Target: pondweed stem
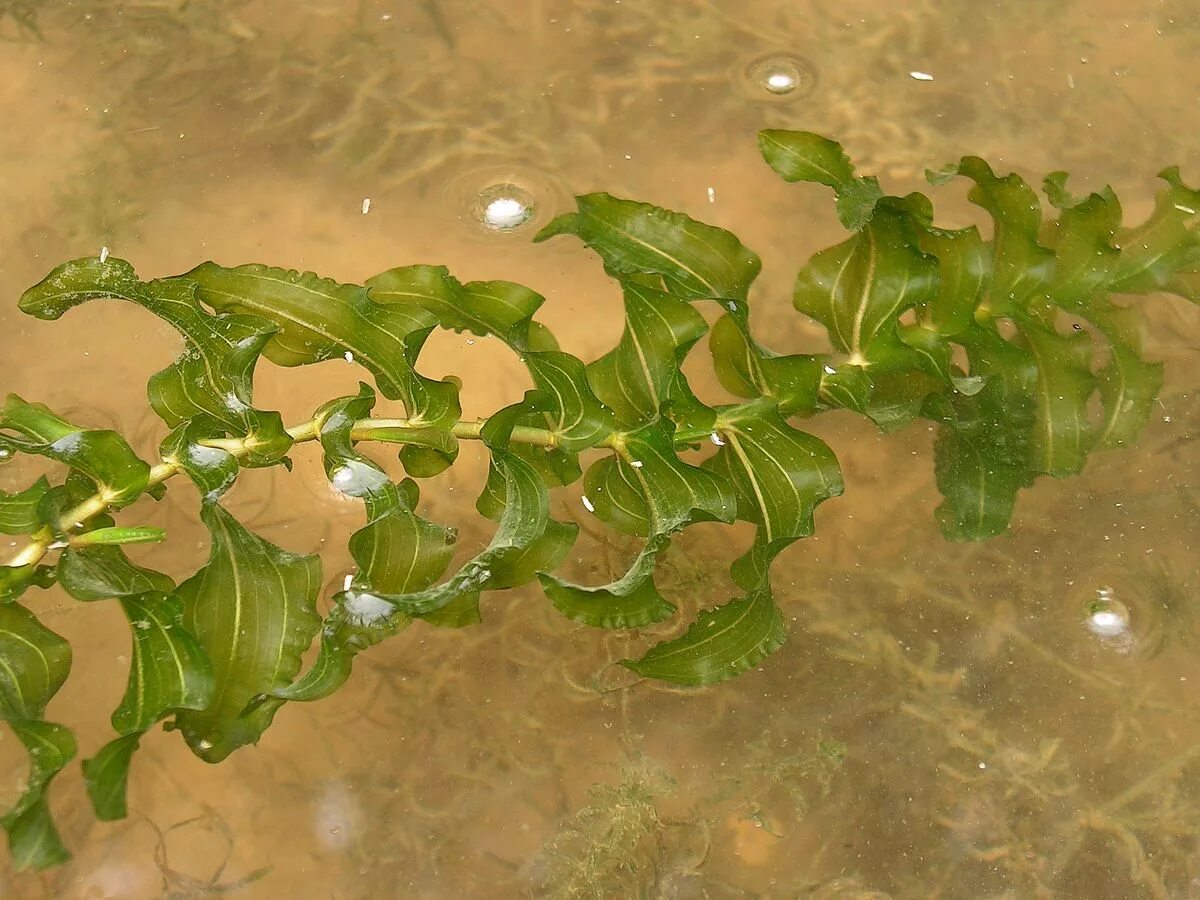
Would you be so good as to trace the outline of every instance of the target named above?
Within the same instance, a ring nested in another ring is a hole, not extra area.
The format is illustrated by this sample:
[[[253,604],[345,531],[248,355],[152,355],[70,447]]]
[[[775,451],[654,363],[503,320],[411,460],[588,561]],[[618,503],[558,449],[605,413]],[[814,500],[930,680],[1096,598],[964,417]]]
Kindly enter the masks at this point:
[[[376,436],[383,430],[392,432],[386,443],[404,443],[402,432],[406,429],[419,429],[406,419],[390,418],[366,418],[355,422],[350,434],[353,440],[383,440]],[[5,565],[15,567],[37,564],[58,538],[53,530],[45,526],[36,533]],[[82,525],[92,518],[108,510],[110,505],[103,495],[97,493],[63,514],[58,523],[58,532],[65,532]],[[512,431],[511,442],[549,448],[557,446],[558,438],[550,430],[518,425]],[[239,459],[247,455],[253,447],[248,438],[219,438],[201,441],[203,445],[220,449]],[[287,429],[287,433],[297,444],[309,442],[319,438],[320,419],[314,418]],[[182,470],[177,462],[164,460],[152,467],[147,487],[154,487],[166,481]],[[487,420],[459,421],[450,430],[459,440],[479,440]],[[601,445],[608,446],[611,438]]]

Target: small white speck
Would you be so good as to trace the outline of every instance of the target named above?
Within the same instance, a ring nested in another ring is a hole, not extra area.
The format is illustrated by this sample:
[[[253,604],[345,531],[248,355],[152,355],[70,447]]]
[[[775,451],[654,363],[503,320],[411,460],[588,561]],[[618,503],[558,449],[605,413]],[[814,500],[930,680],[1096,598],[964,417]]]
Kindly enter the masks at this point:
[[[632,460],[630,463],[631,466],[635,468],[643,468],[643,462],[639,460]]]
[[[593,504],[587,496],[583,495],[581,499],[584,507],[590,512],[594,513],[595,509]]]
[[[717,446],[725,446],[725,442],[720,435],[716,432],[712,432],[710,435],[710,439],[713,444]]]
[[[99,263],[104,264],[109,256],[109,248],[106,246],[102,246],[99,253]]]
[[[825,374],[832,375],[836,374],[836,370],[832,367],[826,364],[823,368]]]
[[[347,363],[354,363],[354,358],[353,353],[350,351],[346,351],[343,356]]]
[[[715,202],[715,189],[711,186],[707,188],[707,197],[710,204]]]
[[[361,206],[361,211],[363,215],[368,214],[371,204],[370,198],[363,198]]]
[[[1067,76],[1067,83],[1069,88],[1074,90],[1075,86],[1074,78],[1072,74],[1068,73]]]
[[[922,81],[934,81],[934,75],[925,72],[917,71],[910,71],[908,75],[915,80]]]
[[[1190,215],[1194,215],[1197,211],[1195,209],[1179,204],[1174,204],[1174,208],[1178,210],[1182,211]]]
[[[978,765],[979,769],[984,770],[988,767],[987,766],[985,762],[979,762]]]
[[[633,157],[629,154],[625,154],[624,157],[627,160],[631,160],[632,158]]]
[[[353,577],[351,574],[347,573],[344,577],[343,584],[343,590],[348,591],[352,583]]]

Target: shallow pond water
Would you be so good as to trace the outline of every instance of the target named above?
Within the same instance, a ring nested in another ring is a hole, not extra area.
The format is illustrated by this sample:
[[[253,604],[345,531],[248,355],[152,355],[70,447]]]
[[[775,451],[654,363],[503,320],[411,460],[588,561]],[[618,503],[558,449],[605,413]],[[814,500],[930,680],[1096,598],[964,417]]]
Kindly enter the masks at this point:
[[[623,677],[613,664],[652,644],[655,634],[594,631],[561,618],[534,586],[485,598],[483,624],[456,632],[418,624],[359,658],[349,685],[323,703],[287,705],[261,742],[212,767],[193,757],[176,735],[149,734],[132,771],[128,820],[96,823],[75,764],[54,783],[53,806],[74,861],[42,874],[17,873],[0,857],[0,895],[23,898],[232,897],[1124,898],[1200,896],[1200,728],[1196,556],[1200,530],[1199,312],[1179,298],[1148,298],[1147,354],[1167,364],[1160,403],[1136,448],[1093,456],[1082,476],[1040,482],[1022,494],[1011,532],[981,544],[946,543],[934,522],[933,431],[922,423],[890,436],[842,412],[811,423],[841,459],[847,494],[818,508],[815,531],[776,562],[776,596],[791,629],[788,643],[753,671],[716,687],[683,691]],[[644,0],[347,2],[35,0],[0,4],[0,362],[4,387],[92,427],[117,428],[148,455],[166,431],[145,404],[144,381],[177,353],[177,338],[145,312],[123,304],[88,304],[53,324],[20,315],[15,300],[59,261],[108,249],[149,277],[186,271],[201,261],[272,263],[354,282],[398,264],[443,263],[459,278],[517,280],[548,298],[540,316],[567,350],[591,359],[621,335],[620,296],[594,257],[574,242],[528,240],[576,194],[599,190],[656,203],[732,230],[765,261],[754,295],[756,322],[778,347],[819,351],[824,333],[791,309],[790,284],[807,257],[842,237],[828,191],[780,182],[759,159],[753,135],[764,126],[815,130],[841,141],[862,172],[877,174],[893,194],[928,189],[922,171],[972,153],[1033,179],[1062,168],[1089,189],[1112,183],[1133,221],[1151,209],[1157,171],[1177,163],[1190,183],[1200,178],[1200,14],[1188,0],[1033,3]],[[329,597],[352,566],[344,541],[363,513],[328,487],[317,454],[297,449],[295,472],[249,472],[228,497],[244,524],[294,552],[322,552]],[[50,710],[76,730],[84,757],[106,740],[128,667],[128,637],[119,614],[51,589],[35,598],[42,621],[73,642],[76,672]],[[521,397],[527,376],[494,341],[440,332],[422,356],[427,376],[461,375],[465,415],[484,415]],[[705,525],[689,530],[662,561],[662,588],[689,615],[733,595],[725,570],[750,533]],[[363,370],[340,359],[297,370],[260,366],[256,398],[291,422],[355,388]],[[181,486],[142,516],[173,536],[163,547],[134,548],[135,558],[184,576],[208,555],[193,493]],[[424,491],[423,515],[459,525],[464,552],[488,539],[473,506],[487,463],[467,453]],[[576,492],[556,501],[585,528],[570,565],[597,583],[627,563],[632,547],[591,524]],[[19,794],[24,753],[7,731],[0,738],[0,809]],[[953,186],[939,194],[939,216],[954,225],[979,219]],[[0,468],[0,490],[24,485],[33,470],[19,462]]]

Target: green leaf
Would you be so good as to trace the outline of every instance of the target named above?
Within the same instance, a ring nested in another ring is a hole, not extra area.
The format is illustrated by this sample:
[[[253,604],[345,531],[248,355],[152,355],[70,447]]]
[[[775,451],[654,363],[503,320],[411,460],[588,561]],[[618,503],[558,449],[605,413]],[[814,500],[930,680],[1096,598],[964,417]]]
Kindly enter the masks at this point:
[[[134,752],[138,749],[143,732],[134,732],[117,738],[109,742],[93,757],[83,761],[82,766],[89,797],[98,818],[103,821],[112,821],[122,819],[127,815],[126,792],[129,770]]]
[[[620,578],[606,585],[592,587],[572,584],[547,573],[539,576],[544,592],[558,611],[568,618],[591,626],[611,629],[640,627],[666,620],[675,612],[675,607],[661,596],[653,580],[653,573],[658,556],[671,541],[668,535],[660,535],[647,543],[626,573]]]
[[[1082,199],[1064,197],[1065,173],[1054,173],[1045,180],[1046,193],[1062,211],[1058,220],[1049,226],[1047,243],[1056,253],[1056,266],[1054,276],[1047,288],[1048,295],[1058,307],[1075,311],[1085,306],[1099,294],[1106,291],[1119,260],[1120,252],[1114,244],[1121,223],[1121,206],[1110,188]]]
[[[241,714],[251,700],[289,684],[302,666],[302,655],[321,625],[314,606],[320,583],[320,562],[317,556],[290,554],[247,531],[217,503],[205,503],[200,514],[212,537],[210,561],[176,590],[183,603],[183,627],[196,638],[212,663],[215,685],[212,702],[201,711],[181,710],[174,722],[195,754],[208,762],[217,762],[238,748],[257,741],[272,719],[280,701],[265,703],[246,715]]]
[[[770,402],[756,401],[738,406],[724,407],[719,411],[717,430],[722,443],[719,452],[705,463],[705,467],[720,474],[732,484],[738,496],[739,517],[761,526],[764,543],[788,542],[810,535],[814,529],[813,514],[817,504],[844,492],[840,467],[831,449],[819,438],[793,428],[786,423]]]
[[[1036,407],[1036,424],[1033,434],[1031,463],[1037,472],[1058,476],[1081,472],[1094,440],[1094,429],[1088,418],[1088,401],[1095,388],[1095,378],[1090,370],[1092,339],[1083,331],[1065,335],[1023,317],[1020,326],[1020,333],[1034,359],[1038,374],[1035,397]]]
[[[202,710],[208,707],[214,692],[213,666],[197,639],[183,625],[184,606],[180,596],[151,592],[122,597],[119,601],[131,626],[133,640],[131,670],[124,697],[112,717],[113,727],[121,734],[142,733],[172,710]]]
[[[590,388],[584,365],[578,358],[560,351],[527,352],[523,358],[538,389],[553,397],[554,403],[546,424],[555,437],[558,447],[573,453],[595,446],[610,435],[615,428],[613,413],[599,401]]]
[[[70,857],[53,822],[45,795],[51,781],[76,754],[76,742],[70,731],[63,726],[42,721],[16,720],[9,722],[11,728],[25,746],[30,758],[30,772],[25,790],[15,807],[0,819],[0,826],[8,832],[10,854],[16,870],[31,868],[41,870],[67,861]]]
[[[644,203],[619,199],[604,192],[576,197],[578,212],[559,216],[539,232],[534,241],[542,241],[559,234],[575,234],[602,257],[607,271],[617,277],[644,274],[661,276],[668,291],[684,299],[722,299],[745,300],[750,285],[761,269],[760,260],[728,231],[696,221],[685,215]]]
[[[1195,302],[1200,302],[1200,281],[1195,277],[1200,270],[1200,192],[1182,183],[1178,167],[1170,167],[1158,174],[1167,184],[1167,188],[1158,194],[1153,212],[1144,224],[1121,230],[1116,242],[1121,251],[1110,286],[1112,292],[1142,294],[1160,291],[1171,292]]]
[[[1089,304],[1087,316],[1109,341],[1110,359],[1096,377],[1105,413],[1103,422],[1097,431],[1096,444],[1104,449],[1132,445],[1151,414],[1163,381],[1163,367],[1161,363],[1146,362],[1142,357],[1142,316],[1136,309],[1119,307],[1109,302],[1095,300]]]
[[[147,489],[150,467],[140,460],[121,436],[111,430],[86,430],[63,421],[42,404],[30,403],[11,393],[0,413],[0,429],[9,431],[8,441],[26,452],[37,454],[65,463],[90,478],[106,503],[113,506],[124,506],[135,500]]]
[[[172,364],[151,378],[148,389],[149,399],[155,411],[172,429],[200,414],[218,427],[203,437],[217,437],[223,429],[237,436],[252,435],[258,438],[258,451],[246,458],[247,465],[268,465],[280,460],[290,444],[278,413],[252,409],[253,370],[264,347],[278,329],[267,319],[248,316],[211,316],[198,303],[196,283],[185,278],[140,282],[130,264],[122,259],[89,257],[65,263],[23,294],[19,305],[23,311],[43,319],[57,319],[70,308],[93,299],[117,298],[138,304],[176,329],[185,339],[184,351]]]
[[[763,587],[717,608],[701,612],[696,621],[681,637],[655,645],[640,660],[626,660],[621,663],[641,676],[691,686],[710,684],[729,679],[754,666],[783,644],[786,636],[786,626],[768,587]]]
[[[531,318],[545,301],[543,297],[523,286],[507,282],[478,282],[462,285],[441,266],[409,266],[389,270],[366,280],[365,285],[372,300],[380,304],[415,304],[436,317],[440,327],[460,332],[469,331],[480,336],[495,336],[516,350],[556,349],[553,338],[546,329]]]
[[[771,168],[787,182],[813,182],[823,184],[839,191],[854,180],[854,168],[840,144],[817,134],[802,131],[764,130],[758,133],[758,143],[761,154]]]
[[[25,789],[13,808],[0,818],[0,824],[8,833],[10,850],[15,868],[46,868],[69,858],[52,822],[45,796],[50,781],[75,754],[75,741],[67,728],[42,721],[46,705],[64,683],[71,666],[71,649],[65,640],[42,625],[32,613],[16,603],[0,604],[0,718],[6,721],[29,752],[30,770]]]
[[[59,580],[65,590],[77,600],[92,601],[129,596],[150,592],[168,592],[174,589],[174,581],[163,573],[138,566],[130,561],[117,546],[76,546],[66,547],[57,565]]]
[[[235,482],[239,472],[238,459],[223,449],[202,445],[201,440],[218,432],[220,426],[213,420],[198,416],[178,426],[169,433],[160,446],[160,453],[164,462],[177,467],[194,483],[205,501],[215,501]]]
[[[946,538],[957,540],[976,540],[998,535],[1008,527],[1018,491],[1033,482],[1035,473],[1031,464],[1033,432],[1036,420],[1035,393],[1038,375],[1033,356],[987,329],[976,326],[961,336],[971,358],[972,370],[988,377],[985,386],[974,397],[956,393],[927,404],[927,414],[942,423],[935,446],[935,469],[938,487],[944,499],[935,514]]]
[[[588,380],[596,397],[612,410],[618,423],[628,428],[658,419],[663,405],[668,402],[682,358],[708,328],[704,319],[691,305],[668,294],[636,283],[623,283],[626,325],[618,346],[587,367]]]
[[[1055,253],[1039,243],[1042,221],[1042,210],[1038,195],[1016,174],[998,178],[987,163],[978,157],[966,156],[955,166],[949,167],[930,181],[939,183],[957,174],[976,182],[968,195],[970,200],[988,212],[994,224],[991,290],[984,306],[991,315],[1004,316],[1023,308],[1034,295],[1046,290],[1055,273]]]
[[[720,317],[713,326],[709,342],[715,371],[723,387],[737,396],[745,398],[766,397],[776,399],[783,415],[809,415],[816,411],[822,375],[823,362],[821,357],[807,354],[778,355],[760,344],[751,336],[748,311],[737,304],[733,311]]]
[[[200,299],[219,311],[247,312],[274,322],[280,329],[265,346],[265,355],[278,365],[291,366],[313,363],[348,353],[374,374],[381,392],[390,399],[402,399],[413,424],[449,425],[460,417],[457,387],[450,381],[436,381],[417,374],[412,366],[427,336],[437,324],[437,318],[414,304],[383,304],[372,301],[366,288],[336,282],[316,275],[252,264],[229,269],[208,261],[181,277],[197,282]]]
[[[848,355],[850,364],[864,366],[907,367],[912,362],[912,352],[898,336],[898,318],[909,309],[930,303],[936,292],[937,263],[914,246],[915,237],[907,217],[882,206],[865,228],[846,241],[814,255],[799,274],[794,291],[794,308],[824,324],[835,349]]]
[[[966,329],[973,323],[975,311],[981,301],[990,282],[992,253],[989,245],[983,241],[976,226],[958,230],[951,230],[929,227],[918,230],[918,245],[923,252],[936,258],[938,265],[937,291],[927,302],[918,306],[918,320],[920,324],[942,335],[954,335]]]
[[[25,490],[11,494],[0,491],[0,533],[12,535],[30,534],[39,529],[42,524],[37,514],[38,506],[49,487],[48,480],[44,476],[38,478],[36,482]]]

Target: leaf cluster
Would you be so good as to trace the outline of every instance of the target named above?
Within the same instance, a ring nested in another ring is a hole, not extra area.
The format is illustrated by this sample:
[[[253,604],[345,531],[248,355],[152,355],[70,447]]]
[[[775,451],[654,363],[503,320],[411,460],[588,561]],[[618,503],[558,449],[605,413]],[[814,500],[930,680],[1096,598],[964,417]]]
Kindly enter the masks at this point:
[[[348,679],[355,656],[415,621],[453,628],[478,622],[480,595],[536,581],[565,617],[601,628],[639,628],[671,618],[676,609],[655,583],[655,565],[676,535],[695,522],[751,522],[756,538],[730,571],[742,595],[699,613],[689,629],[623,664],[641,676],[693,686],[721,681],[759,664],[786,636],[769,575],[774,558],[814,529],[814,508],[844,490],[836,454],[798,423],[830,409],[851,409],[890,432],[920,417],[935,422],[940,525],[953,540],[986,538],[1008,527],[1018,491],[1039,476],[1078,473],[1092,450],[1131,444],[1148,416],[1163,374],[1141,351],[1139,313],[1109,296],[1167,291],[1200,300],[1199,196],[1171,169],[1150,219],[1127,228],[1111,190],[1073,198],[1059,172],[1043,185],[1058,218],[1046,220],[1036,193],[1016,175],[1000,177],[974,156],[929,176],[934,183],[961,176],[974,183],[969,196],[992,219],[992,233],[937,227],[925,195],[887,196],[875,178],[858,176],[838,144],[810,133],[769,131],[759,136],[763,157],[785,179],[832,187],[848,238],[808,259],[795,282],[794,307],[826,327],[831,350],[820,354],[783,353],[760,343],[751,326],[750,295],[761,261],[731,233],[645,203],[590,193],[536,237],[575,236],[596,252],[622,292],[625,330],[616,346],[590,363],[564,350],[535,316],[544,298],[508,281],[461,283],[439,266],[393,268],[356,285],[258,264],[230,268],[207,262],[180,276],[144,281],[122,259],[89,257],[62,264],[20,298],[24,312],[52,321],[85,301],[119,299],[139,305],[175,328],[185,341],[179,358],[149,379],[147,400],[168,429],[157,462],[142,461],[118,433],[81,427],[12,394],[0,411],[0,449],[54,459],[66,474],[0,497],[0,531],[30,539],[0,572],[0,713],[31,753],[26,793],[2,820],[17,865],[44,867],[67,858],[46,806],[45,787],[77,751],[69,729],[45,720],[45,708],[70,672],[70,647],[35,616],[26,592],[56,583],[80,602],[115,602],[129,623],[132,647],[128,689],[112,720],[115,737],[82,765],[99,817],[122,817],[130,762],[143,735],[159,721],[180,732],[194,754],[213,763],[258,740],[282,704],[326,698]],[[246,529],[221,502],[244,467],[289,466],[289,451],[303,441],[318,443],[332,488],[363,503],[364,523],[348,540],[357,571],[320,616],[321,560],[282,549]],[[420,374],[421,347],[436,328],[487,336],[507,345],[527,369],[534,389],[482,421],[463,421],[457,381]],[[116,522],[111,514],[163,492],[178,473],[198,486],[210,560],[182,580],[132,563],[120,545],[164,538],[158,528]],[[456,531],[419,515],[419,481],[453,466],[463,441],[482,444],[491,468],[476,510],[497,524],[489,545],[451,572]],[[342,357],[363,367],[375,383],[324,404],[296,426],[255,403],[252,378],[260,360],[291,368]],[[580,527],[554,516],[551,491],[581,481],[588,513],[643,544],[627,571],[606,585],[579,584],[558,573]],[[706,404],[693,390],[682,369],[705,336],[715,375],[737,402]],[[397,483],[360,447],[367,442],[393,444],[408,477]],[[404,418],[373,417],[377,394],[404,405]],[[303,654],[316,643],[316,659],[304,670]]]

